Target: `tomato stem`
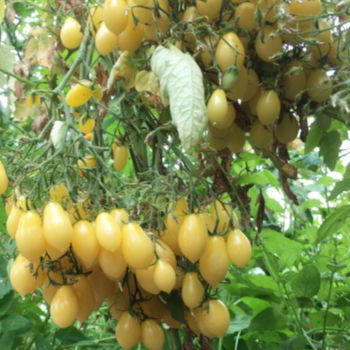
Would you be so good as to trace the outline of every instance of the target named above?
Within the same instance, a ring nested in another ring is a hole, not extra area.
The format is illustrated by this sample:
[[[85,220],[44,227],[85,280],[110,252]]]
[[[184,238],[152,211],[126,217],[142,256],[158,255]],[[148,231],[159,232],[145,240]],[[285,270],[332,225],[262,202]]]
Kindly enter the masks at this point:
[[[182,350],[182,344],[179,331],[178,329],[168,328],[170,329],[166,330],[167,335],[168,339],[169,347],[170,350]]]

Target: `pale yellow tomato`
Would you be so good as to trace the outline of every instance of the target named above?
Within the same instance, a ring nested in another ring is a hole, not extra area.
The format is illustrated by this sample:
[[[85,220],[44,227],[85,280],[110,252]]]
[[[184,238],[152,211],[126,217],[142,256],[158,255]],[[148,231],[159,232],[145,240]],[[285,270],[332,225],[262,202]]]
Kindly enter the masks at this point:
[[[128,214],[124,209],[118,208],[117,209],[113,209],[110,213],[113,218],[121,230],[123,229],[124,223],[126,223],[128,219]]]
[[[230,152],[236,153],[240,152],[243,149],[246,139],[245,133],[236,125],[234,123],[231,128],[230,134],[230,138],[227,147],[232,151]]]
[[[87,278],[85,275],[74,275],[74,281],[77,281],[73,285],[73,289],[78,301],[78,313],[76,317],[79,321],[79,322],[84,323],[93,311],[94,306],[95,304],[95,300],[94,296],[93,291]]]
[[[96,34],[96,33],[99,29],[101,25],[103,18],[103,11],[101,6],[92,6],[89,10],[89,28],[94,38]]]
[[[60,36],[62,43],[66,48],[70,49],[74,49],[80,46],[83,36],[82,32],[81,31],[81,27],[77,20],[71,17],[68,17],[65,21],[62,27],[60,32]]]
[[[208,102],[207,107],[208,119],[212,122],[214,123],[223,121],[227,113],[228,109],[228,105],[225,92],[220,89],[216,89],[212,94]]]
[[[164,291],[169,294],[174,287],[175,287],[176,281],[176,276],[174,268],[166,261],[164,260],[158,260],[156,264],[155,265],[153,273],[153,279],[156,285],[160,290]]]
[[[205,1],[201,0],[197,0],[199,1],[196,1],[196,6],[198,11],[201,16],[207,16],[209,19],[209,23],[213,22],[214,19],[218,16],[221,9],[221,5],[222,5],[220,0],[209,0]]]
[[[16,238],[16,234],[20,219],[24,212],[17,207],[16,205],[12,205],[11,209],[10,214],[7,219],[6,223],[6,227],[8,234],[12,237],[10,238],[14,239]]]
[[[197,307],[202,303],[204,296],[204,290],[203,286],[198,277],[198,274],[194,272],[190,272],[185,274],[182,286],[182,290],[181,293],[184,304],[191,309],[193,309]]]
[[[314,70],[310,75],[307,81],[307,91],[310,98],[316,102],[323,102],[327,100],[331,96],[332,92],[332,83],[325,71],[319,70]]]
[[[252,3],[245,2],[236,7],[234,18],[239,18],[237,25],[249,32],[252,32],[257,26],[257,24],[255,20],[255,7]]]
[[[112,252],[103,248],[100,248],[99,256],[98,257],[99,265],[105,274],[112,279],[117,281],[121,279],[124,275],[126,271],[127,265],[122,253],[121,245],[118,249]]]
[[[109,251],[113,252],[117,250],[121,243],[122,239],[122,235],[121,231],[119,227],[113,218],[110,213],[100,213],[97,217],[95,222],[96,236],[100,246]]]
[[[279,142],[287,144],[291,142],[297,137],[299,130],[299,126],[298,122],[294,116],[289,114],[290,113],[284,113],[281,122],[278,123],[275,127],[275,135],[276,137]]]
[[[151,265],[144,269],[136,269],[135,272],[136,277],[139,284],[146,292],[156,295],[160,293],[160,289],[156,284],[153,278],[154,271],[155,267],[155,265]],[[152,263],[156,262],[154,260]]]
[[[241,97],[242,102],[243,101],[248,101],[252,99],[257,93],[259,89],[259,82],[260,84],[259,78],[255,71],[252,69],[248,69],[247,72],[247,86],[244,93]]]
[[[126,10],[127,6],[126,1],[122,0],[105,0],[103,7],[103,17],[104,23],[106,27],[111,32],[117,36],[125,30],[130,19],[127,15],[127,11]]]
[[[118,344],[124,349],[130,349],[137,344],[141,336],[141,327],[139,319],[130,315],[128,311],[125,311],[121,317],[117,325],[115,333]]]
[[[273,132],[271,126],[267,125],[262,125],[258,118],[252,125],[250,132],[250,141],[257,147],[261,148],[265,148],[269,146],[273,140]]]
[[[263,61],[270,62],[274,60],[272,56],[282,51],[283,44],[280,36],[277,35],[273,37],[270,35],[276,30],[272,26],[266,25],[263,29],[264,41],[261,40],[261,33],[259,32],[256,37],[255,44],[255,49],[257,54]]]
[[[154,320],[150,319],[149,319],[142,322],[141,327],[141,339],[145,346],[150,350],[162,350],[164,345],[165,339],[164,333],[162,329]]]
[[[89,86],[87,86],[91,83],[88,81],[81,81],[81,84],[76,84],[71,88],[67,94],[66,99],[68,106],[74,107],[78,107],[86,103],[92,97],[92,93]]]
[[[243,232],[238,229],[231,230],[228,235],[227,248],[228,254],[232,263],[241,268],[245,267],[249,262],[251,258],[252,250],[251,245],[248,239]]]
[[[230,321],[230,317],[229,312],[227,308],[222,301],[218,300],[209,300],[208,305],[208,312],[204,307],[202,313],[203,321],[204,325],[208,331],[219,338],[223,338],[227,331],[229,327]]]
[[[257,115],[262,125],[268,125],[274,122],[278,117],[280,113],[281,109],[281,104],[277,93],[273,90],[268,90],[263,93],[258,101],[257,106]]]
[[[99,266],[96,266],[91,274],[88,275],[88,279],[93,290],[94,296],[97,302],[102,302],[104,299],[113,294],[115,287],[115,282],[107,278],[106,276],[100,268]]]

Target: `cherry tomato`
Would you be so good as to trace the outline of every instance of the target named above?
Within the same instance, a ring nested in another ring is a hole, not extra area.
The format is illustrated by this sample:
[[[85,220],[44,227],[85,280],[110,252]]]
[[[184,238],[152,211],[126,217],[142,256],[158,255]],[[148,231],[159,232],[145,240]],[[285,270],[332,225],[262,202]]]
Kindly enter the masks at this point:
[[[87,141],[91,141],[92,137],[93,137],[93,133],[91,132],[89,132],[85,134],[85,137]]]
[[[5,203],[5,209],[7,216],[9,216],[13,205],[13,193],[11,193],[9,197],[6,198]],[[0,170],[1,172],[1,168]]]
[[[255,19],[255,7],[253,4],[244,2],[237,6],[235,11],[234,18],[235,18],[239,17],[239,21],[238,19],[237,25],[249,32],[252,32],[257,26]]]
[[[153,279],[156,285],[160,290],[164,291],[169,294],[176,284],[176,276],[174,268],[166,261],[164,260],[158,260],[155,266],[153,274]]]
[[[255,116],[257,115],[257,105],[259,100],[261,96],[264,92],[261,87],[258,87],[257,93],[254,96],[254,97],[249,100],[249,108],[252,115]]]
[[[111,214],[107,213],[100,213],[97,217],[95,222],[96,234],[97,239],[100,245],[105,249],[112,252],[116,251],[120,245],[122,240],[122,235],[121,231],[119,227],[113,218]]]
[[[19,209],[16,205],[12,205],[12,206],[11,210],[6,222],[6,227],[8,234],[12,237],[10,238],[14,239],[16,238],[16,234],[20,219],[23,214],[23,211]]]
[[[189,49],[193,52],[195,50],[197,45],[195,36],[192,33],[192,28],[195,26],[192,24],[200,15],[196,7],[194,6],[190,6],[188,7],[187,7],[184,13],[182,20],[183,22],[187,22],[186,27],[187,25],[187,31],[186,29],[187,34],[185,34],[184,38],[185,44],[184,46]]]
[[[156,239],[156,245],[155,243],[156,251],[158,257],[166,261],[172,266],[175,271],[176,268],[176,258],[173,252],[169,246],[164,242],[158,239]]]
[[[80,117],[79,122],[79,127],[82,133],[86,134],[90,132],[94,129],[95,125],[95,120],[91,118],[89,118],[84,115]]]
[[[117,325],[115,333],[118,344],[124,349],[130,349],[137,344],[141,336],[141,327],[139,319],[130,315],[126,310],[121,317]]]
[[[259,82],[260,84],[259,78],[255,71],[252,69],[248,69],[247,72],[247,86],[244,93],[241,97],[242,102],[243,101],[248,101],[252,99],[257,93],[259,89]]]
[[[42,256],[46,249],[47,243],[44,236],[40,216],[35,212],[29,211],[22,214],[21,219],[20,219],[16,235],[16,242],[18,249],[23,256],[33,263],[39,259]]]
[[[264,41],[261,40],[261,36],[260,32],[257,34],[255,42],[255,49],[258,56],[264,61],[268,62],[272,62],[273,60],[272,56],[282,51],[283,44],[280,36],[276,36],[272,38],[270,35],[275,31],[272,26],[266,25],[263,29],[264,37]]]
[[[296,2],[292,1],[289,6],[288,8],[288,12],[292,14],[302,15],[307,16],[314,16],[319,14],[322,10],[322,8],[320,0],[307,0],[309,1],[301,2]]]
[[[65,253],[68,249],[73,237],[73,229],[71,224],[61,205],[57,202],[50,202],[45,206],[43,218],[43,230],[45,238],[48,244],[60,251],[61,253]]]
[[[221,9],[221,5],[220,1],[214,0],[209,0],[205,1],[201,0],[196,1],[196,5],[198,12],[201,16],[206,16],[210,19],[208,23],[214,22],[212,21],[217,18],[219,14]]]
[[[116,281],[121,279],[124,275],[126,271],[127,265],[125,260],[123,256],[121,246],[113,252],[100,247],[100,250],[98,258],[99,264],[104,273],[110,278]]]
[[[78,163],[78,167],[82,169],[87,168],[91,169],[96,167],[96,161],[93,155],[89,155],[85,157],[84,156],[84,161],[83,161],[79,159],[77,165]]]
[[[224,279],[228,271],[229,265],[229,257],[227,252],[224,238],[217,236],[212,236],[208,238],[208,243],[206,249],[202,255],[199,260],[199,267],[201,274],[206,281],[214,288]]]
[[[1,195],[7,190],[8,186],[8,178],[4,167],[0,159],[0,195]]]
[[[123,171],[127,163],[129,152],[127,147],[125,146],[117,146],[114,151],[114,160],[113,165],[115,170],[118,171]]]
[[[204,326],[215,336],[219,338],[223,338],[227,331],[229,327],[230,321],[230,317],[229,312],[226,306],[219,300],[210,300],[208,303],[208,312],[204,307],[202,313]]]
[[[240,152],[243,148],[246,140],[246,138],[245,134],[237,125],[233,124],[230,133],[230,139],[227,146],[231,151],[231,152],[236,153]]]
[[[203,286],[198,277],[198,274],[194,272],[190,272],[185,274],[182,287],[182,291],[181,291],[184,304],[191,309],[193,309],[197,307],[202,303],[204,296],[204,290]]]
[[[141,327],[141,337],[142,341],[146,347],[150,350],[162,350],[164,346],[165,338],[164,333],[162,329],[154,320],[150,319],[149,319],[142,322]]]
[[[129,11],[128,19],[128,23],[126,27],[123,32],[118,35],[117,42],[119,48],[122,52],[127,51],[128,51],[131,56],[135,53],[136,49],[140,46],[142,40],[143,34],[143,32],[141,28],[137,23],[136,27],[133,21],[131,11]],[[145,10],[148,11],[151,13],[149,10]],[[134,10],[134,14],[136,15],[135,12]]]
[[[81,27],[79,23],[73,18],[72,17],[68,17],[65,21],[61,29],[60,36],[62,44],[68,49],[74,49],[80,46],[83,36],[82,32],[80,31]]]
[[[117,43],[117,36],[109,30],[106,26],[104,22],[102,22],[102,24],[96,35],[95,42],[96,48],[99,53],[103,56],[105,56],[111,53],[114,49]],[[124,2],[124,0],[120,1]]]
[[[205,336],[211,339],[214,338],[215,335],[208,330],[204,324],[204,320],[202,309],[202,307],[199,307],[194,310],[193,309],[194,313],[200,332],[201,333]]]
[[[203,211],[199,213],[199,214],[205,225],[208,231],[212,233],[214,230],[215,224],[210,215],[207,211]]]
[[[50,313],[53,321],[58,327],[62,328],[66,328],[73,324],[76,319],[78,315],[79,309],[79,303],[77,298],[74,292],[73,286],[68,285],[64,285],[59,288],[52,300],[50,309]]]
[[[129,214],[123,209],[117,208],[118,209],[113,209],[110,213],[113,218],[121,230],[122,230],[123,227],[125,222],[127,222]]]
[[[201,218],[198,214],[191,214],[186,216],[181,226],[178,237],[179,241],[179,246],[184,256],[194,263],[198,260],[205,250],[208,242],[208,234],[207,229],[204,223]]]
[[[229,227],[230,219],[232,219],[233,225],[236,227],[240,226],[239,225],[238,220],[236,215],[228,204],[223,204],[218,200],[216,200],[211,203],[211,216],[213,220],[215,225],[217,224],[216,231],[217,233],[224,234],[229,230]]]
[[[135,268],[145,269],[150,265],[154,258],[154,252],[153,243],[151,239],[145,233],[140,226],[134,223],[125,224],[122,230],[122,251],[125,259],[128,264]]]
[[[89,9],[89,27],[93,37],[95,37],[97,32],[99,29],[102,23],[103,17],[103,10],[101,6],[94,6]]]
[[[58,272],[50,271],[49,273],[51,281],[56,283],[57,284],[50,283],[50,282],[47,276],[45,279],[42,288],[43,295],[45,302],[49,305],[51,305],[53,298],[55,295],[58,289],[57,285],[62,285],[63,283],[63,279],[62,275],[60,271]]]
[[[36,108],[40,105],[40,101],[41,101],[40,97],[35,95],[34,97],[35,101],[35,105],[33,102],[33,95],[30,95],[28,98],[28,104],[30,108]]]
[[[301,93],[306,87],[306,77],[302,67],[300,61],[296,60],[291,61],[282,72],[282,84],[284,85],[285,95],[286,98],[293,101],[296,99],[297,95]],[[295,73],[287,74],[290,71],[299,68]]]
[[[227,147],[228,143],[229,143],[230,137],[229,132],[221,136],[215,136],[210,132],[212,131],[208,131],[208,141],[211,147],[215,149],[216,150],[222,150]]]
[[[93,291],[87,278],[85,275],[75,275],[73,279],[78,281],[73,284],[73,289],[78,301],[78,313],[76,318],[82,323],[85,322],[92,312],[94,307],[95,301]]]
[[[229,127],[225,129],[221,129],[215,126],[218,124],[214,124],[210,122],[208,122],[208,134],[209,132],[212,136],[219,137],[223,137],[227,135],[229,133],[230,129]]]
[[[92,97],[92,93],[89,87],[87,85],[91,82],[87,81],[82,81],[81,84],[76,84],[71,88],[67,94],[66,99],[68,106],[74,107],[78,107],[86,103]]]
[[[197,319],[193,311],[189,310],[185,310],[185,319],[190,329],[198,336],[199,336],[201,332],[200,332],[198,324]]]
[[[204,65],[207,69],[210,66],[213,60],[215,49],[218,42],[219,38],[218,36],[211,34],[213,35],[206,36],[205,35],[203,45],[203,49],[201,53],[201,58]]]
[[[215,56],[217,63],[221,69],[225,72],[234,64],[240,69],[243,67],[245,51],[243,46],[238,36],[234,32],[229,32],[222,37],[219,41],[216,49]]]
[[[228,106],[225,92],[220,89],[216,89],[212,94],[208,102],[207,107],[208,118],[211,122],[215,123],[218,122],[223,121],[228,111]]]
[[[269,22],[273,22],[276,20],[275,17],[276,15],[274,6],[277,4],[278,5],[282,4],[281,3],[281,1],[277,1],[277,2],[273,0],[265,0],[267,1],[259,2],[259,7],[263,14],[267,12],[266,16],[266,20]]]
[[[72,247],[75,255],[80,259],[81,259],[86,268],[90,269],[96,264],[100,247],[96,235],[96,231],[93,225],[89,222],[85,220],[81,220],[74,224],[73,228]]]
[[[145,269],[136,269],[135,272],[136,277],[139,284],[146,292],[156,295],[160,293],[160,289],[156,284],[153,278],[154,271],[155,267],[155,265],[150,265]],[[152,264],[155,262],[155,258],[153,262],[152,260]]]
[[[287,144],[291,142],[297,137],[299,130],[299,126],[298,122],[294,116],[289,114],[290,113],[285,113],[284,112],[282,121],[276,125],[275,130],[275,135],[276,137],[279,142]]]
[[[332,83],[330,79],[328,77],[326,73],[321,70],[314,70],[310,75],[307,81],[307,91],[310,98],[316,102],[323,102],[325,101],[331,96],[332,92]]]
[[[277,93],[273,90],[269,90],[264,92],[261,96],[258,102],[257,107],[257,115],[262,125],[268,125],[274,122],[278,117],[280,113],[281,108],[281,104]]]
[[[176,278],[176,283],[173,289],[176,290],[182,287],[184,276],[185,275],[184,272],[180,267],[176,266],[175,270]]]
[[[59,201],[68,196],[68,190],[66,186],[62,184],[57,184],[59,185],[54,185],[50,187],[49,194],[51,199],[55,201]]]
[[[101,90],[101,86],[99,85],[95,85],[94,87],[95,91],[92,92],[93,97],[97,100],[99,101],[102,100],[103,96],[103,91]]]
[[[127,26],[129,18],[128,18],[126,10],[127,5],[124,0],[107,0],[103,6],[103,18],[105,26],[107,27],[109,31],[116,35],[118,35],[124,31]]]
[[[248,80],[247,69],[243,66],[241,66],[238,70],[238,79],[236,84],[232,89],[227,92],[227,97],[233,101],[237,101],[243,97],[244,95],[248,85]]]
[[[229,232],[228,236],[227,245],[227,249],[230,259],[232,263],[241,268],[245,267],[249,262],[251,258],[252,249],[250,243],[248,239],[243,232],[236,228],[232,231]]]
[[[114,294],[107,297],[107,306],[111,316],[117,320],[120,320],[121,317],[125,311],[125,308],[120,304],[124,304],[126,299],[127,301],[128,299],[128,295],[126,295],[120,292],[121,293],[117,294],[119,296],[114,295]]]
[[[250,132],[250,139],[253,144],[257,147],[261,148],[265,148],[269,146],[271,143],[273,139],[273,134],[271,126],[267,125],[262,125],[258,118],[252,125]]]
[[[94,296],[97,302],[101,302],[106,298],[111,295],[112,295],[115,287],[115,282],[106,277],[106,276],[100,268],[99,266],[96,266],[91,274],[88,275],[88,279],[93,290]]]
[[[141,5],[132,0],[129,0],[128,3],[129,6],[134,15],[140,23],[151,23],[153,19],[152,14],[151,8],[155,7],[154,0],[143,0],[144,3]],[[139,7],[139,6],[143,6],[144,7]]]

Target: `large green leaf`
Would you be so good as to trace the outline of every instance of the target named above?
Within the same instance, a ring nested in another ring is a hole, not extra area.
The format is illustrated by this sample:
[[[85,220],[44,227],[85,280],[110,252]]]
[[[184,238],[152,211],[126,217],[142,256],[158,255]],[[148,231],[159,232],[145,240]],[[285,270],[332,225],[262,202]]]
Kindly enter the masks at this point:
[[[7,314],[9,315],[2,316],[0,319],[1,327],[3,332],[12,331],[22,332],[24,333],[31,329],[32,325],[30,321],[28,321],[28,319],[21,315],[17,314]]]
[[[330,170],[334,170],[338,159],[339,159],[339,153],[340,147],[342,143],[339,132],[335,130],[331,131],[322,137],[322,138],[319,143],[320,151],[319,150],[319,155],[324,157],[323,158],[324,162]]]
[[[349,191],[350,189],[350,178],[346,178],[341,181],[336,183],[328,199],[331,200],[332,200],[336,199],[338,195],[345,191]]]
[[[252,319],[252,317],[246,314],[240,313],[236,313],[235,317],[230,319],[230,324],[227,334],[231,334],[247,328],[248,328]]]
[[[169,50],[159,45],[152,55],[151,63],[152,71],[159,77],[162,102],[166,106],[170,103],[170,107],[173,124],[177,127],[182,144],[184,148],[188,153],[192,154],[196,146],[201,139],[208,122],[204,91],[202,72],[197,64],[190,54],[184,54],[173,45],[169,45]]]
[[[35,340],[36,350],[53,350],[53,347],[51,345],[49,340],[44,338],[36,338]]]
[[[317,268],[313,265],[305,265],[302,269],[294,278],[292,281],[292,289],[295,297],[303,297],[310,298],[317,294],[320,288],[321,279],[320,274]]]
[[[271,307],[265,309],[258,314],[253,318],[249,327],[249,331],[273,331],[285,328],[286,324],[285,317],[282,313]]]
[[[320,243],[321,241],[337,232],[344,224],[346,220],[350,215],[350,205],[345,205],[345,206],[334,209],[327,217],[319,229],[317,233],[317,238],[315,243]]]
[[[16,56],[14,52],[15,48],[13,46],[3,43],[0,46],[0,58],[1,56],[0,64],[0,68],[7,69],[5,70],[13,72],[12,71],[16,64]],[[1,88],[7,83],[7,79],[5,75],[1,72],[0,73],[0,88]]]
[[[316,122],[313,122],[310,127],[309,131],[305,145],[305,154],[309,153],[314,150],[315,147],[317,147],[323,135],[322,131],[317,127]]]

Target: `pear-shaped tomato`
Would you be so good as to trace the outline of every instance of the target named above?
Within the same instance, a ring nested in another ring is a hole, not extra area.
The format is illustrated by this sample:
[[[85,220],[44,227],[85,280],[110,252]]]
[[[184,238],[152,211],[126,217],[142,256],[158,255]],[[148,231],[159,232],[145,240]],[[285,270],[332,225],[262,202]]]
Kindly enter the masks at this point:
[[[88,275],[88,279],[93,290],[94,295],[97,302],[101,302],[106,298],[111,295],[112,295],[115,287],[115,282],[106,277],[106,276],[99,266],[96,266],[91,274]]]
[[[10,214],[7,219],[6,224],[7,231],[13,240],[14,239],[16,238],[17,229],[19,224],[19,222],[23,214],[23,211],[19,209],[16,205],[12,205],[12,207],[10,213]]]
[[[230,259],[232,263],[241,268],[245,267],[249,262],[251,258],[252,250],[251,245],[248,239],[243,232],[238,229],[234,229],[234,230],[229,232],[228,236],[227,245],[227,249]]]
[[[49,273],[50,279],[46,276],[42,287],[43,297],[47,304],[51,305],[53,298],[58,290],[59,286],[63,284],[63,277],[61,272],[59,270],[58,272],[50,271]]]
[[[126,310],[121,317],[117,325],[115,333],[116,337],[118,343],[122,348],[127,350],[130,349],[137,344],[141,336],[141,327],[139,319],[130,315]]]
[[[198,326],[197,319],[193,311],[188,309],[186,310],[185,311],[185,319],[190,329],[198,336],[199,336],[201,332],[200,331]]]
[[[153,279],[156,285],[160,290],[164,291],[169,294],[174,287],[176,283],[176,276],[174,268],[166,261],[162,260],[158,260],[158,261],[155,265],[153,275]]]
[[[124,275],[126,271],[127,265],[123,255],[121,245],[116,251],[112,252],[101,247],[98,258],[99,264],[104,273],[110,278],[114,280],[120,280]]]
[[[165,243],[157,239],[155,244],[156,250],[158,257],[168,262],[173,268],[174,270],[176,267],[176,258],[173,252],[169,246]]]
[[[128,219],[128,214],[124,209],[118,208],[117,209],[113,209],[110,213],[113,218],[121,230],[123,229],[124,223],[126,223]]]
[[[207,108],[208,118],[210,121],[214,123],[223,121],[227,113],[228,109],[228,105],[225,92],[220,89],[218,89],[213,92],[208,102]]]
[[[69,285],[64,285],[59,288],[52,300],[50,309],[50,313],[53,321],[58,327],[62,328],[66,328],[73,324],[76,319],[78,315],[79,309],[79,303],[77,298],[74,292],[73,286]]]
[[[153,277],[155,266],[156,265],[151,265],[144,269],[136,269],[135,274],[137,278],[137,280],[139,284],[143,289],[149,293],[156,295],[160,293],[160,289],[156,284]]]
[[[220,337],[218,338],[223,338],[227,331],[229,326],[230,321],[230,317],[229,312],[226,306],[219,300],[210,300],[208,303],[208,309],[203,308],[202,314],[204,326],[215,336]]]
[[[230,220],[232,220],[234,226],[237,227],[239,226],[238,220],[236,215],[233,211],[231,207],[223,201],[216,200],[211,203],[211,216],[216,226],[216,232],[221,234],[225,234],[229,229]]]
[[[78,107],[86,103],[92,97],[92,93],[89,86],[91,83],[88,81],[81,81],[81,84],[77,83],[71,88],[67,94],[66,99],[67,104],[72,107]]]
[[[45,251],[47,246],[47,243],[44,236],[40,216],[36,212],[32,211],[24,212],[21,218],[18,227],[16,235],[16,243],[19,250],[21,254],[33,263],[41,257]]]
[[[92,312],[94,307],[95,301],[93,291],[87,278],[85,275],[78,275],[73,278],[78,281],[73,285],[74,292],[77,298],[78,304],[78,313],[76,317],[81,323],[84,323]]]
[[[63,184],[57,184],[59,185],[54,185],[50,187],[49,194],[51,199],[57,201],[61,200],[66,197],[68,196],[68,191],[67,187]]]
[[[148,267],[151,263],[154,258],[154,248],[152,240],[151,240],[138,224],[133,223],[129,223],[124,225],[122,232],[122,251],[125,259],[128,264],[135,268],[144,269]]]
[[[157,322],[156,322],[152,319],[148,319],[141,323],[141,339],[145,346],[150,350],[162,350],[164,346],[165,337],[162,329]]]
[[[73,234],[73,229],[71,223],[60,204],[56,202],[51,202],[46,205],[44,210],[43,229],[45,238],[48,244],[55,248],[63,253],[67,251],[72,240]]]
[[[205,325],[204,326],[203,313],[203,308],[201,307],[199,307],[194,310],[193,311],[196,318],[197,323],[200,333],[207,337],[211,339],[214,338],[215,335],[207,329]]]
[[[109,213],[100,213],[97,217],[95,223],[96,233],[98,242],[103,248],[112,252],[118,249],[121,243],[122,237],[121,231],[119,227],[113,218]]]
[[[78,48],[82,40],[83,36],[82,32],[80,31],[81,27],[78,21],[71,17],[68,17],[65,21],[61,29],[60,36],[62,43],[65,47],[69,49],[73,49]]]
[[[4,167],[1,161],[0,162],[0,196],[7,190],[8,184],[8,178]]]
[[[116,36],[123,32],[127,27],[129,16],[128,18],[126,9],[127,5],[126,1],[122,0],[108,0],[104,2],[103,11],[103,19],[105,24],[109,31],[113,33]]]
[[[183,281],[182,290],[182,298],[185,305],[191,309],[193,309],[197,307],[202,303],[204,296],[204,290],[203,286],[198,277],[198,274],[194,272],[188,272],[190,273],[186,273]]]
[[[208,239],[208,232],[206,227],[199,214],[191,214],[187,215],[180,229],[179,236],[179,245],[182,252],[184,256],[194,263],[198,260],[205,250],[207,245]]]

